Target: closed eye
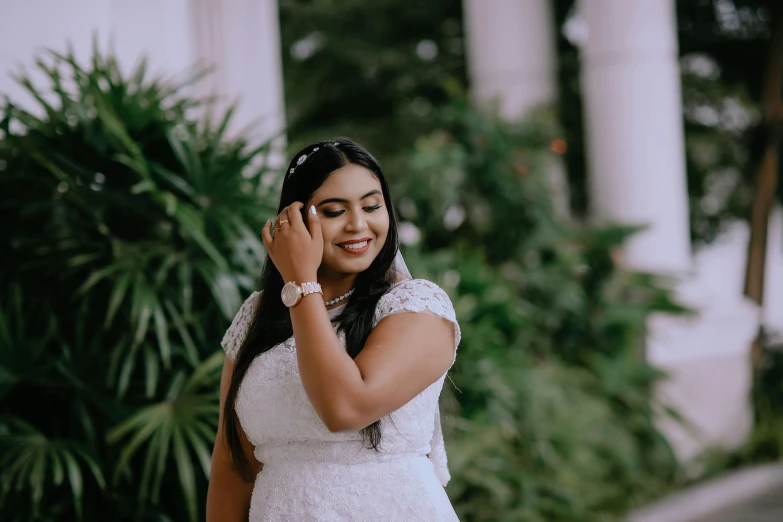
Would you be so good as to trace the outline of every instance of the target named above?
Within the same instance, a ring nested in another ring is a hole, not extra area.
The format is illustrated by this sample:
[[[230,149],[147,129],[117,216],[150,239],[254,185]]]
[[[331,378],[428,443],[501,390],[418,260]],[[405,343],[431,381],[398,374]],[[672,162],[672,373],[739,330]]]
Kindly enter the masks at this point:
[[[331,211],[327,210],[323,210],[324,217],[331,218],[337,217],[345,213],[345,210],[339,210]],[[382,207],[382,205],[375,205],[371,206],[363,207],[363,210],[368,213],[374,212],[375,211]]]

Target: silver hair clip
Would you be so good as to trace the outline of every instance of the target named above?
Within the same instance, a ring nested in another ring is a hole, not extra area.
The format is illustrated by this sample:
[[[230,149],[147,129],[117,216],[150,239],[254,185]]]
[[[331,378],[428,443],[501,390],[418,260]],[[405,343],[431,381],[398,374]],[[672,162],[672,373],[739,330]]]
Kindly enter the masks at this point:
[[[296,168],[301,165],[305,162],[307,158],[319,150],[319,147],[315,147],[311,152],[310,154],[304,154],[298,158],[298,159],[295,166],[294,167],[289,169],[289,174],[293,174]]]

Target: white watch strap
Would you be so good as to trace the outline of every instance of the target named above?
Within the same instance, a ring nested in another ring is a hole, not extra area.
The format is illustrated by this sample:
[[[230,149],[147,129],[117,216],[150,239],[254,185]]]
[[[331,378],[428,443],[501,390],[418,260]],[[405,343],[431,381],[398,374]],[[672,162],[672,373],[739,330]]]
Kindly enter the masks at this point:
[[[319,293],[323,294],[322,289],[320,284],[316,282],[305,282],[300,285],[301,289],[301,293],[302,297],[314,293]]]

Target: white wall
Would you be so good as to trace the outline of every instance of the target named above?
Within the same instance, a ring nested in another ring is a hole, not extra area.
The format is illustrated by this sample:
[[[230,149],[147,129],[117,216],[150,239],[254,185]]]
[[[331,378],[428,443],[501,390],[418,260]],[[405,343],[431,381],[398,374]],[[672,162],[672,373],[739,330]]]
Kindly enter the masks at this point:
[[[238,103],[238,109],[231,130],[238,131],[255,121],[256,138],[265,139],[279,134],[285,127],[285,118],[281,54],[277,0],[191,0],[192,47],[198,61],[215,67],[215,72],[197,87],[198,94],[204,96],[216,96],[220,98],[218,107],[223,109],[231,103]],[[283,138],[277,143],[272,160],[273,164],[286,162],[282,155],[285,142]]]
[[[199,95],[215,95],[225,102],[241,101],[232,130],[238,130],[255,120],[262,120],[256,136],[263,140],[284,130],[285,121],[279,36],[277,0],[3,0],[0,4],[0,94],[25,103],[32,101],[8,75],[24,65],[38,84],[43,75],[33,72],[34,56],[47,47],[64,53],[70,41],[79,60],[87,60],[91,54],[93,38],[96,34],[102,50],[106,51],[110,42],[121,67],[127,72],[144,55],[148,56],[150,72],[183,78],[197,66],[216,68],[210,76],[192,88],[190,92]]]
[[[193,60],[190,44],[187,0],[167,0],[161,3],[150,0],[85,0],[69,1],[47,0],[4,0],[0,6],[0,94],[6,94],[15,100],[30,100],[20,87],[8,76],[22,65],[33,75],[34,80],[43,78],[33,70],[35,56],[47,48],[65,53],[68,43],[72,45],[78,60],[87,60],[91,54],[94,34],[105,51],[112,40],[120,65],[127,70],[145,53],[149,55],[152,70],[170,73],[183,71]]]

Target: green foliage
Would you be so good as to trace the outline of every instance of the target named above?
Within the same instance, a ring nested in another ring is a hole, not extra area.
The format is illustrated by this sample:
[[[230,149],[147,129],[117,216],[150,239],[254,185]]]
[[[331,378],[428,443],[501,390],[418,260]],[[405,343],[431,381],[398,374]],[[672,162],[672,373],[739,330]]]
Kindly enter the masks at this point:
[[[749,217],[752,197],[753,175],[752,151],[748,147],[754,124],[758,119],[757,105],[746,93],[743,86],[728,86],[721,82],[720,66],[709,56],[696,54],[682,58],[683,108],[686,138],[686,166],[688,174],[688,183],[691,235],[697,246],[710,243],[720,235],[728,223],[738,220],[745,220]]]
[[[330,136],[346,135],[363,144],[388,166],[395,156],[410,147],[417,136],[431,129],[434,110],[448,99],[448,85],[453,82],[465,85],[465,68],[461,4],[460,0],[434,0],[423,2],[392,0],[376,0],[371,3],[361,0],[280,0],[280,13],[287,117],[290,125],[288,133],[293,149]]]
[[[39,103],[28,110],[6,99],[0,121],[0,218],[4,225],[0,271],[0,398],[0,450],[3,520],[130,520],[136,517],[154,520],[199,520],[217,419],[221,352],[215,353],[228,322],[253,286],[265,251],[257,233],[265,217],[274,213],[273,176],[261,176],[265,147],[251,148],[244,138],[225,135],[232,112],[199,123],[194,114],[212,114],[210,107],[178,94],[189,82],[148,77],[145,62],[125,76],[111,57],[105,59],[96,51],[86,70],[69,55],[50,54],[36,63],[47,79],[45,86],[35,86],[25,75],[17,79]]]
[[[427,274],[451,291],[464,334],[454,378],[458,405],[448,443],[454,479],[448,490],[464,521],[606,520],[659,494],[679,478],[679,468],[671,449],[652,423],[661,406],[652,402],[650,387],[662,374],[643,361],[642,352],[647,319],[655,312],[684,312],[670,297],[664,285],[648,274],[630,273],[616,265],[617,250],[634,230],[621,228],[586,228],[556,220],[546,182],[546,169],[552,160],[548,141],[558,134],[547,114],[520,124],[510,124],[482,115],[460,102],[442,111],[441,129],[419,140],[408,175],[396,189],[406,196],[399,202],[402,218],[422,227],[420,243],[407,252],[414,272]]]

